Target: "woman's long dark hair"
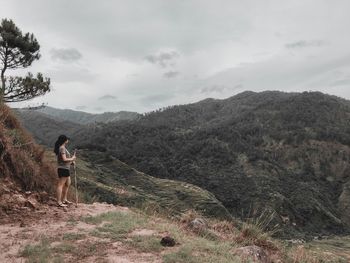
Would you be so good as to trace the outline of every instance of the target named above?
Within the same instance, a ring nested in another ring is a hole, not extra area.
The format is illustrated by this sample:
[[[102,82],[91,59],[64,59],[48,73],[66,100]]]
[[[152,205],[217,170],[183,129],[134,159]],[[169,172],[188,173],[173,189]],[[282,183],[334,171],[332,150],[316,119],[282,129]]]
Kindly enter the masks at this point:
[[[54,152],[57,156],[59,153],[59,147],[65,143],[68,139],[68,137],[64,135],[60,135],[55,143],[54,150]]]

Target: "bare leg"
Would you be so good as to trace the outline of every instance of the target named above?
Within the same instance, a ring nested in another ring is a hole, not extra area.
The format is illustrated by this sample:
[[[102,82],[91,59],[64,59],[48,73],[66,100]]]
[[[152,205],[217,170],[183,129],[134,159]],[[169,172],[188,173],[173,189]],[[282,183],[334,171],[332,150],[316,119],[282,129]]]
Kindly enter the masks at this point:
[[[65,182],[64,186],[63,184],[63,188],[62,192],[63,196],[62,200],[65,201],[63,200],[67,200],[67,196],[69,187],[71,184],[71,180],[70,175]]]
[[[57,193],[56,191],[57,197],[57,202],[60,203],[62,202],[62,198],[61,200],[63,188],[66,183],[67,177],[60,177],[58,181],[57,188]]]

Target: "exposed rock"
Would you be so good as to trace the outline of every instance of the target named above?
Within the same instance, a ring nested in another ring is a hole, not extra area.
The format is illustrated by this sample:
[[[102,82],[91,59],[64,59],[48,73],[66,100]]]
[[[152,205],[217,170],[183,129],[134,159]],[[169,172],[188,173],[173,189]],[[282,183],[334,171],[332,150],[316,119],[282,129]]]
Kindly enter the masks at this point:
[[[190,222],[189,225],[193,230],[198,231],[202,231],[208,229],[208,225],[206,221],[202,218],[196,218]]]
[[[27,199],[20,194],[13,194],[11,198],[13,201],[13,203],[15,203],[19,205],[20,206],[24,205],[26,203]]]
[[[301,239],[293,239],[289,240],[286,240],[289,242],[293,244],[301,244],[305,243],[305,240]]]
[[[242,247],[235,250],[234,253],[235,254],[239,256],[243,259],[246,260],[250,259],[254,261],[254,262],[263,263],[269,263],[273,262],[271,260],[263,249],[257,246],[245,246],[247,247]]]
[[[27,207],[34,209],[36,209],[38,205],[37,201],[35,199],[31,198],[27,199],[24,205]]]

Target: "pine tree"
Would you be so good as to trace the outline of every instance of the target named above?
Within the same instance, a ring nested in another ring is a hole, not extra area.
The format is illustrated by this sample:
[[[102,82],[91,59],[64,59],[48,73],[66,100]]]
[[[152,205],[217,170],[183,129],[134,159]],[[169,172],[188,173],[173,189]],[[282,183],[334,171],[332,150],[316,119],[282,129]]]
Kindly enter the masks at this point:
[[[31,73],[27,73],[27,75],[23,77],[19,76],[6,76],[5,74],[7,70],[12,70],[29,67],[36,60],[40,59],[40,46],[34,35],[29,33],[23,34],[19,28],[15,24],[12,20],[2,19],[0,26],[0,68],[1,72],[0,93],[0,103],[25,101],[44,94],[50,91],[50,78],[44,78],[41,73],[37,73],[36,77]]]

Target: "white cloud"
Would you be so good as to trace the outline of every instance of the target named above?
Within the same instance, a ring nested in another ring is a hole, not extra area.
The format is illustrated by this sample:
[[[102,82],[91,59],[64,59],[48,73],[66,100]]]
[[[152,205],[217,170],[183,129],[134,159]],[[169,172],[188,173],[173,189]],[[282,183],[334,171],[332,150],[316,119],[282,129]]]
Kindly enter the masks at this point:
[[[77,49],[73,48],[66,48],[68,49],[62,48],[59,49],[53,48],[50,52],[53,60],[58,60],[66,62],[71,62],[79,60],[82,58],[82,55]]]
[[[167,73],[166,71],[163,75],[163,77],[167,78],[169,79],[174,78],[180,75],[180,72],[176,71],[168,71]]]
[[[180,56],[180,54],[176,51],[172,50],[174,51],[165,52],[165,51],[160,52],[157,54],[153,54],[145,56],[145,60],[153,64],[156,64],[163,68],[165,68],[171,66],[175,66],[176,62],[176,61]]]
[[[100,100],[113,100],[118,99],[116,97],[112,95],[107,94],[98,98]]]

